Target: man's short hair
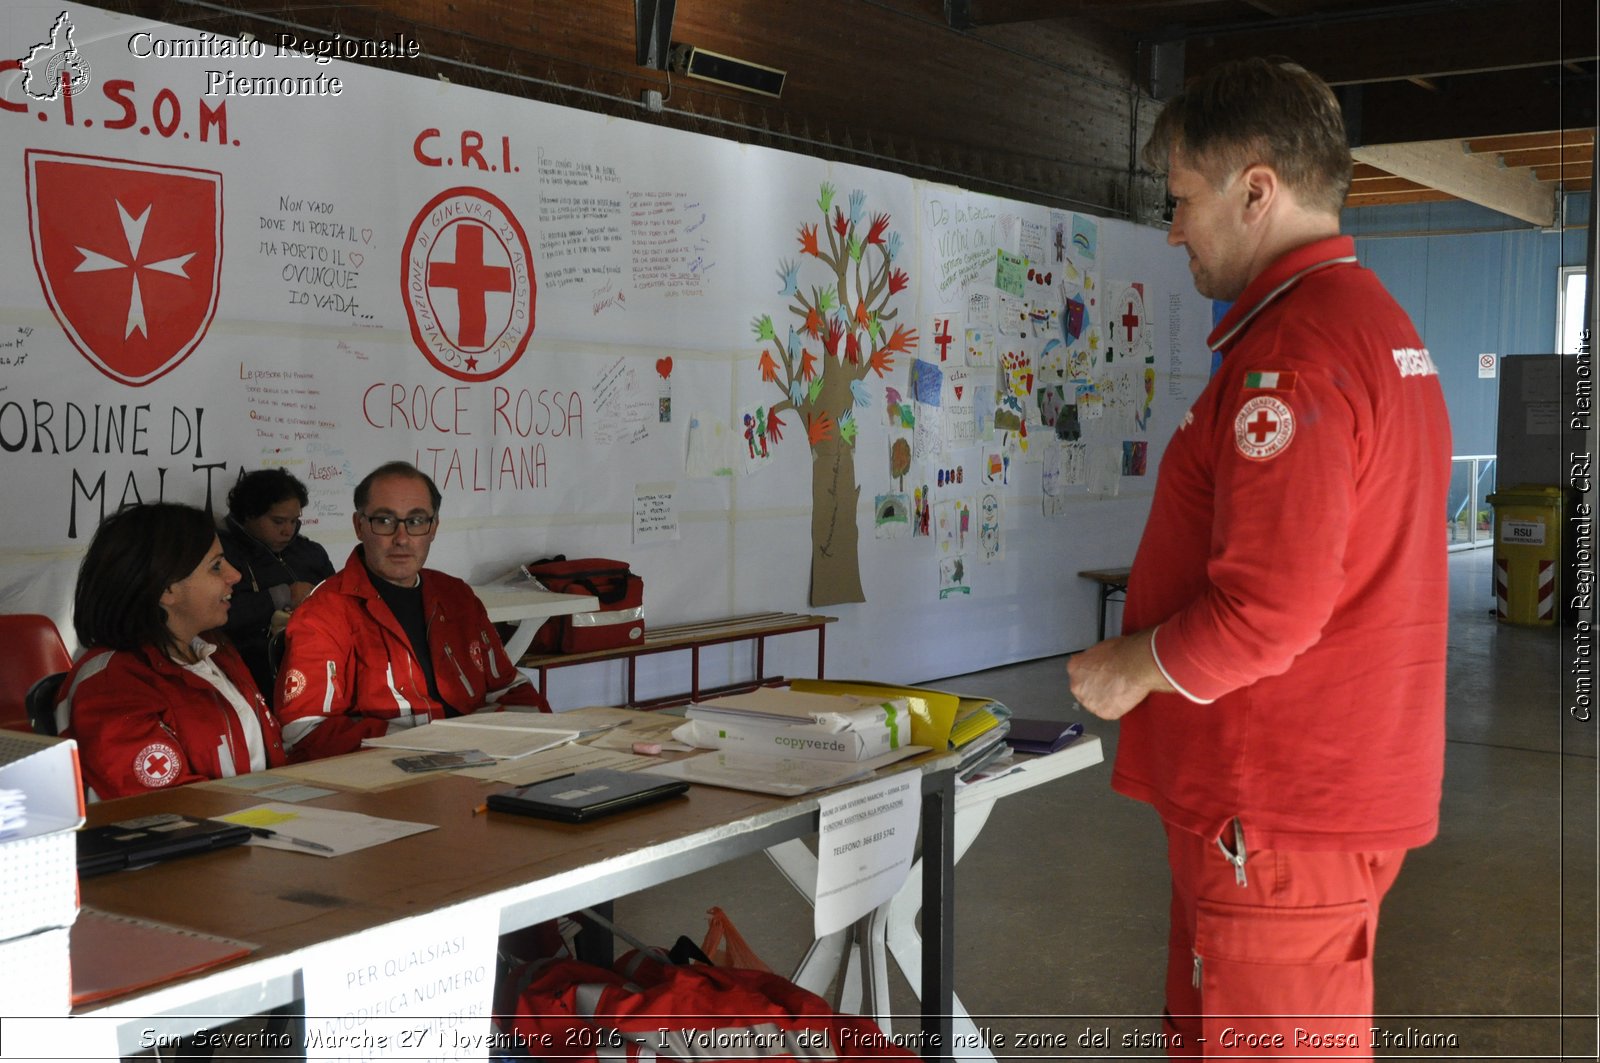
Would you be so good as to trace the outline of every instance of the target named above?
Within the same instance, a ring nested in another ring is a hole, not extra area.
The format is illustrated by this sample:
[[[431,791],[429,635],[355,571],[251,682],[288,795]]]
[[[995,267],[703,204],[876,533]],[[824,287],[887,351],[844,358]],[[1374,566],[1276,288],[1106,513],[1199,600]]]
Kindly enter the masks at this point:
[[[369,498],[371,486],[377,479],[392,476],[406,477],[418,480],[426,485],[434,513],[437,515],[442,505],[442,494],[432,479],[412,464],[404,461],[392,461],[379,466],[367,474],[357,486],[354,493],[354,503],[356,511],[364,513]]]
[[[1140,155],[1146,166],[1164,173],[1171,153],[1176,152],[1217,186],[1245,167],[1257,163],[1269,165],[1305,206],[1339,214],[1351,184],[1352,164],[1344,123],[1337,99],[1325,81],[1292,62],[1253,58],[1222,63],[1189,82],[1162,110]]]

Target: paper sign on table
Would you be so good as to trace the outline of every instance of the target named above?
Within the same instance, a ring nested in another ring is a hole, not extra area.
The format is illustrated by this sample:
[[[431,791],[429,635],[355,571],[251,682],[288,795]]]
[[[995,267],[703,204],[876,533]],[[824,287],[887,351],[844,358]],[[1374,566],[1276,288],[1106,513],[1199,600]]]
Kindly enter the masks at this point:
[[[919,811],[918,788],[920,776],[909,772],[881,780],[871,780],[819,800],[818,871],[814,908],[814,937],[820,938],[844,928],[893,897],[905,881],[913,861]]]
[[[305,1057],[308,1061],[359,1058],[396,1059],[484,1059],[492,1033],[490,1022],[499,918],[497,907],[475,902],[366,931],[308,951],[303,969],[306,1014]]]

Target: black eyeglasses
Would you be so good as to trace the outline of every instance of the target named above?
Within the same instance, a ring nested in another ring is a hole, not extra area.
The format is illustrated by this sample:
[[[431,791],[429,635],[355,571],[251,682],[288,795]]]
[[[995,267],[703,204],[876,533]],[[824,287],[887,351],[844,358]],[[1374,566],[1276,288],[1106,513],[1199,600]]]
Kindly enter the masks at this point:
[[[382,536],[393,536],[402,524],[408,535],[418,536],[429,533],[437,519],[437,514],[424,516],[414,515],[402,518],[387,514],[373,515],[359,513],[375,534]]]

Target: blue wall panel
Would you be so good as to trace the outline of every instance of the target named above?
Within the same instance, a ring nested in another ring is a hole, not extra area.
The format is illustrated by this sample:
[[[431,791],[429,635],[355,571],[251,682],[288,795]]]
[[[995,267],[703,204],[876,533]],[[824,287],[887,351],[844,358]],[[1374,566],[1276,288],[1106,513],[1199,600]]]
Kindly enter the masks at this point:
[[[1373,208],[1344,212],[1344,230],[1354,236],[1361,263],[1376,272],[1415,323],[1440,372],[1443,389],[1450,410],[1456,454],[1494,453],[1499,379],[1478,379],[1478,356],[1550,352],[1555,347],[1558,273],[1562,264],[1583,264],[1584,230],[1575,226],[1559,232],[1524,228],[1505,216],[1461,201]],[[1576,226],[1588,221],[1588,196],[1569,196],[1569,222]]]

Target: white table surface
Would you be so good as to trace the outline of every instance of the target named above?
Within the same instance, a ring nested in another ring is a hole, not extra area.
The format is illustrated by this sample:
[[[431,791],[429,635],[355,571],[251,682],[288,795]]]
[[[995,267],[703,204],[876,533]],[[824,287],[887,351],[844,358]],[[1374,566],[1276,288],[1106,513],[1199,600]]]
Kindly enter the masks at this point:
[[[514,664],[526,653],[541,622],[550,617],[599,610],[599,600],[591,595],[558,593],[515,584],[492,584],[472,587],[486,609],[490,620],[494,622],[518,622],[518,628],[504,648]]]

